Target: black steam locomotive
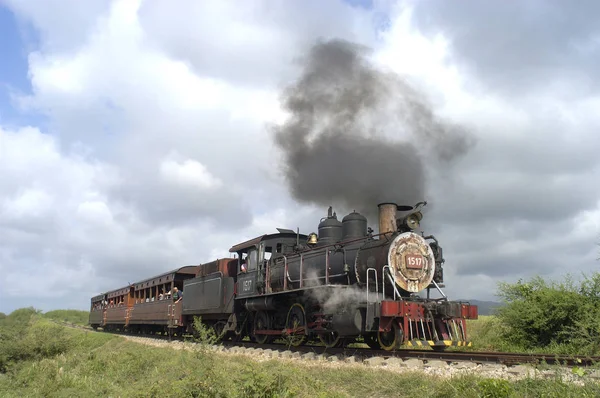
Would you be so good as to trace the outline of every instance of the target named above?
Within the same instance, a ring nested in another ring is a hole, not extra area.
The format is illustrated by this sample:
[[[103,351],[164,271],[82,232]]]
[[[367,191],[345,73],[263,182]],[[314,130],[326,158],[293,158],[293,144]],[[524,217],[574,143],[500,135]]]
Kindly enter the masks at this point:
[[[443,262],[442,249],[434,237],[417,233],[422,217],[421,208],[426,202],[412,206],[401,206],[391,203],[379,204],[379,233],[375,235],[362,214],[352,212],[339,221],[330,208],[327,216],[320,221],[317,234],[302,235],[292,230],[278,229],[279,233],[260,236],[234,246],[229,251],[238,257],[222,259],[192,267],[188,266],[114,292],[111,296],[120,295],[125,318],[111,327],[111,308],[104,308],[103,320],[97,313],[95,325],[107,328],[136,329],[174,333],[193,332],[193,318],[198,315],[223,338],[240,339],[248,335],[258,343],[265,343],[281,338],[295,347],[315,338],[330,348],[352,342],[361,337],[370,347],[392,350],[403,344],[415,346],[429,346],[435,349],[468,345],[466,334],[466,319],[477,319],[477,307],[467,303],[449,301],[443,293]],[[184,288],[184,299],[178,302],[155,300],[159,295],[159,286]],[[110,292],[92,299],[92,309],[102,299],[108,299]],[[442,298],[430,298],[430,289],[440,291]],[[156,315],[150,315],[150,304],[156,308]],[[418,296],[425,291],[426,297]]]

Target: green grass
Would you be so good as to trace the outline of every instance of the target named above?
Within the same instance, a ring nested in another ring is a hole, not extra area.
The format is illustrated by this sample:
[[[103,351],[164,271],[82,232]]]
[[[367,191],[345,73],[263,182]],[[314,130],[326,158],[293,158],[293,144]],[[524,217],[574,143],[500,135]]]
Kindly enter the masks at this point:
[[[44,317],[49,319],[62,322],[70,323],[84,326],[88,324],[89,318],[89,311],[73,310],[55,310],[44,313]]]
[[[203,350],[180,350],[152,347],[131,342],[119,336],[63,327],[52,322],[35,310],[17,310],[0,321],[0,354],[4,348],[9,354],[5,359],[5,367],[0,376],[0,397],[88,397],[92,396],[131,397],[315,397],[393,396],[398,397],[595,397],[600,395],[599,385],[580,387],[555,380],[542,380],[528,379],[513,383],[501,380],[486,379],[473,375],[442,379],[417,372],[400,374],[385,370],[378,370],[359,365],[338,367],[300,362],[285,362],[278,360],[258,362],[249,357],[230,355]]]

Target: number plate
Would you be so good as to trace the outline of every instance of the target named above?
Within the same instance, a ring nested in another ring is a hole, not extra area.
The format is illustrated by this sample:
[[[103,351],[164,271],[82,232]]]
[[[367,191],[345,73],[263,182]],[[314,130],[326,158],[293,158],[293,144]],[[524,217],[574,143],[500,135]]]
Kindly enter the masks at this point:
[[[425,260],[422,255],[416,254],[406,254],[405,257],[405,264],[407,269],[422,269],[425,264]]]

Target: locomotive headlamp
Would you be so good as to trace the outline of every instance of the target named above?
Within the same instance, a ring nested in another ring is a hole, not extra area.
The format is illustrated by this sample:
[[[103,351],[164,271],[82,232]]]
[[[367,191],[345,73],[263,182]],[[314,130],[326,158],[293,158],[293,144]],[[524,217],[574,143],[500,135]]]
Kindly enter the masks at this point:
[[[422,213],[420,212],[415,212],[415,213],[408,215],[405,219],[404,223],[409,229],[414,230],[419,227],[420,223],[420,221],[422,218]]]

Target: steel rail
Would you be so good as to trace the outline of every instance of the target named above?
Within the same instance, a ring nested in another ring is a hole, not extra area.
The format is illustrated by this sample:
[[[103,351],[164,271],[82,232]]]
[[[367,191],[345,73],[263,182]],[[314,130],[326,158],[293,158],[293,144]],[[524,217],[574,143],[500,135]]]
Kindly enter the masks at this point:
[[[350,347],[336,348],[327,348],[323,346],[304,345],[299,347],[289,347],[284,344],[260,344],[252,342],[235,342],[227,341],[221,343],[228,346],[240,346],[248,348],[255,348],[270,349],[275,351],[310,352],[317,354],[325,354],[368,358],[373,357],[409,359],[414,358],[425,360],[438,360],[450,362],[459,361],[465,361],[479,363],[495,363],[509,366],[523,364],[539,364],[558,365],[571,367],[576,366],[591,366],[596,363],[600,363],[600,357],[594,356],[541,354],[525,353],[491,352],[461,351],[444,351],[440,352],[427,350],[399,349],[394,351],[389,351],[366,348],[354,348]]]

